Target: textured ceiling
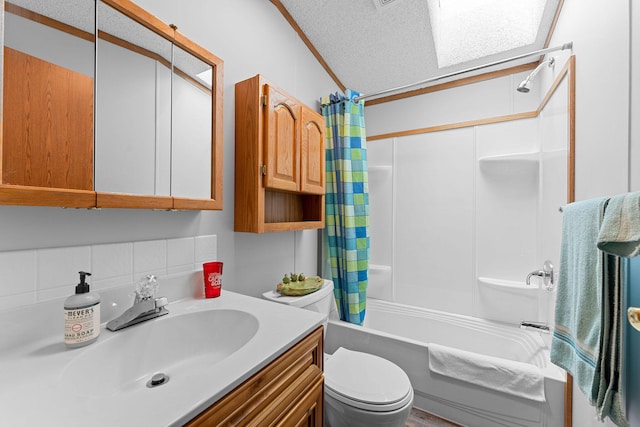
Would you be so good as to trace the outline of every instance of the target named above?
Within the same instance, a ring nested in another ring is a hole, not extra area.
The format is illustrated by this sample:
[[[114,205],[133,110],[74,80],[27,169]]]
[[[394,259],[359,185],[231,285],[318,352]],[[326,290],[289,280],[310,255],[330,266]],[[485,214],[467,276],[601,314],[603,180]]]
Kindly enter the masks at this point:
[[[406,85],[434,77],[544,48],[561,0],[548,0],[541,16],[539,30],[534,42],[502,52],[490,54],[447,67],[439,68],[429,12],[429,0],[271,0],[282,5],[338,79],[344,86],[366,94]],[[448,42],[454,43],[466,51],[481,51],[486,39],[506,38],[505,29],[511,24],[514,32],[518,30],[517,15],[508,16],[502,26],[494,25],[484,27],[487,37],[476,36]],[[537,56],[490,68],[494,70],[537,61]],[[459,24],[461,31],[470,27],[473,22],[460,20]],[[485,20],[480,19],[475,25],[481,27]],[[523,4],[524,0],[509,0]]]
[[[94,33],[94,29],[95,5],[93,1],[83,0],[59,0],[50,2],[39,0],[7,0],[7,2],[35,12],[39,14],[56,20],[90,33]]]

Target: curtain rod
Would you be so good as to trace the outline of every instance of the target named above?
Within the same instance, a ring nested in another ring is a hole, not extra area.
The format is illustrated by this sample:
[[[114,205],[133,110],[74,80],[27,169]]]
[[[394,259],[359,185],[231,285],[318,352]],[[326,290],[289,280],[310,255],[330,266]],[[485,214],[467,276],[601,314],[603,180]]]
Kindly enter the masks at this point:
[[[532,56],[540,55],[559,50],[572,49],[573,42],[570,42],[562,44],[564,45],[539,50],[496,61],[482,65],[461,70],[409,84],[369,94],[358,96],[354,98],[355,103],[362,100],[413,87],[447,78],[474,71],[490,67],[512,61]]]

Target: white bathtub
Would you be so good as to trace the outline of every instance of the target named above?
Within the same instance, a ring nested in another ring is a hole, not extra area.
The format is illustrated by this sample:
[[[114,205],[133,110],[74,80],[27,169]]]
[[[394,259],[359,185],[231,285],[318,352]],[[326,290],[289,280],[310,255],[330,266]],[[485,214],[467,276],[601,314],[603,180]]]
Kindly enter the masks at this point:
[[[458,423],[472,427],[563,426],[564,416],[564,372],[549,362],[548,348],[538,333],[523,330],[517,327],[467,316],[463,316],[372,299],[368,299],[364,327],[333,320],[329,322],[325,342],[325,352],[332,353],[339,347],[375,354],[392,361],[401,367],[409,376],[415,392],[414,406],[421,408]],[[546,402],[538,402],[429,372],[428,343],[435,343],[462,350],[535,365],[543,372]]]

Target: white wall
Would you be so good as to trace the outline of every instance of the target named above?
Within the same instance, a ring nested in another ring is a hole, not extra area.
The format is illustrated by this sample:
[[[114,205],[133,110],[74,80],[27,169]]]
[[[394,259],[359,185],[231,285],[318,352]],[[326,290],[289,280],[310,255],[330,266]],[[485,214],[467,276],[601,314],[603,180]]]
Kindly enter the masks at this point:
[[[573,40],[576,60],[576,201],[601,196],[611,195],[627,191],[628,168],[629,84],[629,1],[603,2],[595,0],[567,0],[564,5],[550,45],[554,45]]]
[[[292,232],[257,235],[233,232],[234,190],[234,83],[260,73],[308,105],[316,107],[319,97],[336,91],[337,87],[275,7],[266,0],[189,0],[177,2],[170,0],[139,0],[138,4],[165,22],[177,24],[181,32],[224,60],[224,210],[220,212],[173,212],[117,209],[89,210],[31,207],[0,206],[0,251],[9,254],[14,251],[77,246],[87,247],[109,243],[169,240],[217,235],[217,258],[225,263],[225,287],[257,296],[276,285],[284,272],[295,271],[316,273],[317,231]],[[7,274],[3,269],[0,273],[0,300],[31,287],[18,283],[21,274]],[[55,277],[68,277],[71,284],[77,281],[77,271],[74,266],[67,272],[56,272]],[[26,264],[26,275],[37,267]],[[74,292],[71,285],[67,293]]]

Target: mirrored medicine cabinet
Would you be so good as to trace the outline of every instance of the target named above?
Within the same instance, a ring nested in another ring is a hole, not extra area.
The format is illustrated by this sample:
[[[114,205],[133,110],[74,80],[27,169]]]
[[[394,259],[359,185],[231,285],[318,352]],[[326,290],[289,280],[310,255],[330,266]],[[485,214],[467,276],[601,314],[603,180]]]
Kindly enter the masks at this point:
[[[30,0],[0,1],[4,15],[2,30],[4,52],[3,77],[0,204],[74,207],[172,209],[222,209],[222,137],[223,61],[181,34],[175,26],[164,23],[129,0],[64,0],[53,2]]]

